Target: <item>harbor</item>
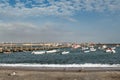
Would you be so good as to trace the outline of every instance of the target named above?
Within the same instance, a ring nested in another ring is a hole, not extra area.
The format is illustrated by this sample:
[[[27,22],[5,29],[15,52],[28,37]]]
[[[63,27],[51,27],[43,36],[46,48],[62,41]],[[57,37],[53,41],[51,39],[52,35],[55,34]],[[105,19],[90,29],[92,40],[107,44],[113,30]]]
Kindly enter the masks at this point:
[[[118,47],[120,46],[120,44],[101,44],[97,43],[99,44],[87,43],[80,43],[82,44],[78,43],[80,44],[76,43],[14,43],[10,42],[12,43],[0,43],[0,53],[6,53],[19,52],[34,51],[49,50],[61,49],[68,48],[74,48],[72,49],[82,48],[82,50],[86,53],[91,51],[95,51],[97,50],[93,47],[97,47],[98,49],[103,47],[104,48],[105,47],[106,48],[108,47],[106,46]],[[85,51],[85,50],[89,49],[87,48],[90,48],[90,51]],[[106,52],[110,52],[110,50],[106,50],[108,51]],[[65,51],[62,53],[67,53]],[[109,49],[109,47],[108,48]]]
[[[119,38],[120,30],[120,0],[0,0],[0,80],[120,80],[120,36]]]
[[[78,64],[91,63],[98,64],[96,63],[103,64],[119,64],[120,62],[120,57],[119,59],[120,53],[120,45],[118,44],[97,44],[89,43],[85,44],[73,43],[38,43],[40,44],[36,43],[20,43],[16,45],[15,43],[5,43],[0,47],[4,50],[1,50],[0,57],[0,63],[28,63],[45,64]]]
[[[5,43],[0,45],[2,50],[0,56],[0,75],[1,75],[0,79],[3,80],[19,80],[23,79],[30,80],[36,79],[37,80],[82,80],[80,79],[87,80],[112,80],[119,80],[120,78],[120,57],[119,59],[120,53],[120,48],[119,44],[86,44],[66,43],[43,43],[28,43],[16,43],[18,44],[12,43]],[[57,52],[57,50],[61,50],[63,52]],[[117,52],[112,52],[112,50],[114,50]],[[35,52],[37,53],[32,53]]]

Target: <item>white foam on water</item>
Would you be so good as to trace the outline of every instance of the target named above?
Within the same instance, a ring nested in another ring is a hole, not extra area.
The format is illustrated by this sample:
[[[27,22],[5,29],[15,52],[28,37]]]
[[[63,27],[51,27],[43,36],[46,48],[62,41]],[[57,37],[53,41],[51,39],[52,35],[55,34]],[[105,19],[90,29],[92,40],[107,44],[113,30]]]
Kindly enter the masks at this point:
[[[109,65],[111,64],[94,64],[90,63],[80,64],[33,64],[26,63],[22,64],[0,64],[0,67],[120,67],[120,64],[115,64]]]

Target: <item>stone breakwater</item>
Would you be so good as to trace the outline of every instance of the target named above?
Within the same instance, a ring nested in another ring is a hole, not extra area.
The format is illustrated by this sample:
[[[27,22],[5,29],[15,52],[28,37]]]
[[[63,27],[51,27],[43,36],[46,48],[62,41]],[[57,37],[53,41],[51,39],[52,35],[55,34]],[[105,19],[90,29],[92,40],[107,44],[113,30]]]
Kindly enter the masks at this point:
[[[44,43],[45,44],[37,43],[3,43],[1,44],[0,45],[0,53],[5,53],[18,52],[31,51],[44,50],[46,50],[57,49],[71,47],[66,45],[50,44]]]

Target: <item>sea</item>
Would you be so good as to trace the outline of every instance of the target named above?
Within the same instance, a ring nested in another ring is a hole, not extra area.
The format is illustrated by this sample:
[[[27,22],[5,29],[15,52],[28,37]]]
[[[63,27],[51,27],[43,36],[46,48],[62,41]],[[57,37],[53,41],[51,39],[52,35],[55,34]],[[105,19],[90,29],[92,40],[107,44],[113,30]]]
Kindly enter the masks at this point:
[[[120,67],[120,47],[116,47],[116,53],[107,53],[103,50],[96,49],[98,50],[96,51],[85,53],[80,49],[78,48],[79,49],[68,48],[60,49],[60,51],[68,51],[71,53],[65,54],[61,54],[61,52],[56,53],[42,54],[32,54],[32,52],[31,51],[27,52],[16,52],[9,54],[4,54],[0,53],[0,66],[31,66],[35,67],[33,66],[41,67],[39,66],[43,67],[48,66],[54,67],[55,66],[61,67],[59,66],[63,67],[67,67],[65,66],[70,67]]]

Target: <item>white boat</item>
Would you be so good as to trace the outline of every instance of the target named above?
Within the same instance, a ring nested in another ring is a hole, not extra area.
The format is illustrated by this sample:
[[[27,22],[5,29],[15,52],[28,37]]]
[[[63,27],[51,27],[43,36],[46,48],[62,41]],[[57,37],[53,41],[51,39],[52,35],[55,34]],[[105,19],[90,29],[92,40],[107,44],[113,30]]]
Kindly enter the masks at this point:
[[[94,48],[90,48],[90,51],[96,51],[96,49]]]
[[[102,49],[106,49],[107,47],[107,45],[103,45],[102,48]]]
[[[84,53],[89,53],[90,51],[91,50],[88,50],[84,51]]]
[[[71,47],[75,49],[82,47],[80,45],[76,44],[75,44]]]
[[[48,50],[50,51],[46,51],[46,53],[55,53],[59,51],[57,50]]]
[[[68,51],[63,51],[62,54],[67,54],[71,52]]]
[[[106,50],[107,53],[111,53],[113,51],[109,49]]]
[[[110,48],[114,50],[117,48],[115,47]]]
[[[112,48],[112,53],[116,53],[117,52],[113,49]]]
[[[116,47],[119,47],[120,45],[116,45]]]
[[[82,50],[86,50],[90,48],[87,47],[82,47]]]
[[[47,52],[45,51],[33,51],[32,54],[45,54]]]
[[[100,50],[102,50],[102,48],[100,47],[97,48]]]
[[[109,53],[116,53],[116,51],[114,49],[110,48],[106,49],[106,52]]]

